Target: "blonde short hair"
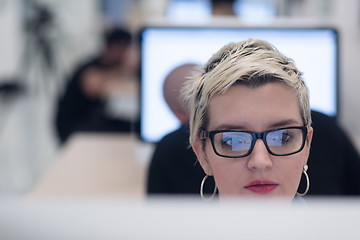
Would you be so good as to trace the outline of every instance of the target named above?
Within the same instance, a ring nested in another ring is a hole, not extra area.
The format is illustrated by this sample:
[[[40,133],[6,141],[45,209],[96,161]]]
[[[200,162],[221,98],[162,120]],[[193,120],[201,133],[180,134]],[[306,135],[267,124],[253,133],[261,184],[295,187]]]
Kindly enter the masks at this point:
[[[307,87],[302,79],[302,74],[296,67],[292,59],[288,58],[279,52],[276,48],[266,41],[253,39],[249,39],[245,41],[237,43],[230,43],[226,45],[213,55],[204,66],[200,67],[192,74],[192,80],[187,82],[182,91],[183,100],[188,104],[190,111],[190,118],[189,122],[190,128],[190,143],[192,144],[201,131],[207,129],[208,119],[208,110],[210,101],[215,94],[224,94],[232,85],[244,85],[253,88],[259,87],[266,83],[273,82],[281,82],[293,89],[298,99],[302,118],[304,125],[311,126],[311,115],[309,101],[309,92]]]

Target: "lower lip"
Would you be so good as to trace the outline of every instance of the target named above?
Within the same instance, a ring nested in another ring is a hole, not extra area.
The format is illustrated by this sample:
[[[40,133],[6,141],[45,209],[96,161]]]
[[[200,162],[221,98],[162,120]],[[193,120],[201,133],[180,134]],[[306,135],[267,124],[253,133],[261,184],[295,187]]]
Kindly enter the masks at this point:
[[[268,193],[272,191],[277,188],[278,185],[276,184],[257,184],[259,185],[254,185],[246,187],[245,188],[250,191],[255,193],[262,194]]]

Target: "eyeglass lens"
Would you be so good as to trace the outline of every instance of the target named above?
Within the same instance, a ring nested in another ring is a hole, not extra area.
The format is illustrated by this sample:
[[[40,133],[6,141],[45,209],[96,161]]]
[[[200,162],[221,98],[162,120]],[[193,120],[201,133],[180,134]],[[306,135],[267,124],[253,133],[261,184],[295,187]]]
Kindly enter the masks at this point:
[[[252,149],[255,144],[256,139],[256,135],[249,132],[233,131],[216,132],[213,137],[213,143],[215,152],[221,155],[228,156],[237,156],[239,157],[247,155]],[[265,132],[265,137],[263,137],[266,143],[265,144],[269,152],[276,155],[284,155],[291,154],[298,151],[302,148],[303,144],[303,133],[302,129],[292,128],[287,129],[283,129]]]

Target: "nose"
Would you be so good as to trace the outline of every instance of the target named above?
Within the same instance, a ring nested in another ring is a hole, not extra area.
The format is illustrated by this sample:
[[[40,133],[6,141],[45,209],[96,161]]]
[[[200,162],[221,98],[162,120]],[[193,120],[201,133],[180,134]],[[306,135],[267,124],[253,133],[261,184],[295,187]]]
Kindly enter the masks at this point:
[[[248,164],[248,168],[252,170],[260,170],[267,169],[271,168],[273,163],[270,157],[270,154],[267,149],[263,141],[264,140],[258,139],[255,143],[252,153],[249,156]]]

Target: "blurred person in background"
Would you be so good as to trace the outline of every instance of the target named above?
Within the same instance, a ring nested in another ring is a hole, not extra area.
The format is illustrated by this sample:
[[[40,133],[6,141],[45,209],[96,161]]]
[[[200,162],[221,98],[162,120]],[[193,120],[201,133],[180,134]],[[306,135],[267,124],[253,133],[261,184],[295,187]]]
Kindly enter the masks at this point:
[[[197,184],[203,179],[204,172],[199,164],[193,151],[190,147],[188,139],[189,135],[188,123],[189,119],[189,109],[181,103],[180,96],[180,90],[194,69],[198,66],[194,64],[184,64],[177,67],[170,72],[164,80],[163,91],[164,98],[167,104],[175,116],[179,119],[181,126],[176,130],[163,137],[156,145],[155,150],[152,156],[148,171],[147,180],[147,192],[149,195],[160,194],[164,195],[175,194],[191,194],[198,193],[198,188]],[[207,185],[207,192],[211,192],[212,188]]]
[[[211,3],[212,15],[216,17],[217,16],[236,16],[236,14],[234,10],[234,6],[235,0],[211,0],[210,3]]]
[[[63,96],[59,99],[56,114],[56,130],[61,143],[65,142],[73,133],[80,131],[91,132],[104,131],[129,132],[134,129],[134,123],[127,119],[119,119],[110,117],[106,110],[106,104],[110,94],[117,82],[122,81],[127,81],[135,73],[136,64],[133,60],[131,49],[132,39],[131,33],[125,29],[119,28],[113,28],[105,32],[103,40],[104,45],[99,54],[91,59],[84,62],[79,65],[70,77]]]

